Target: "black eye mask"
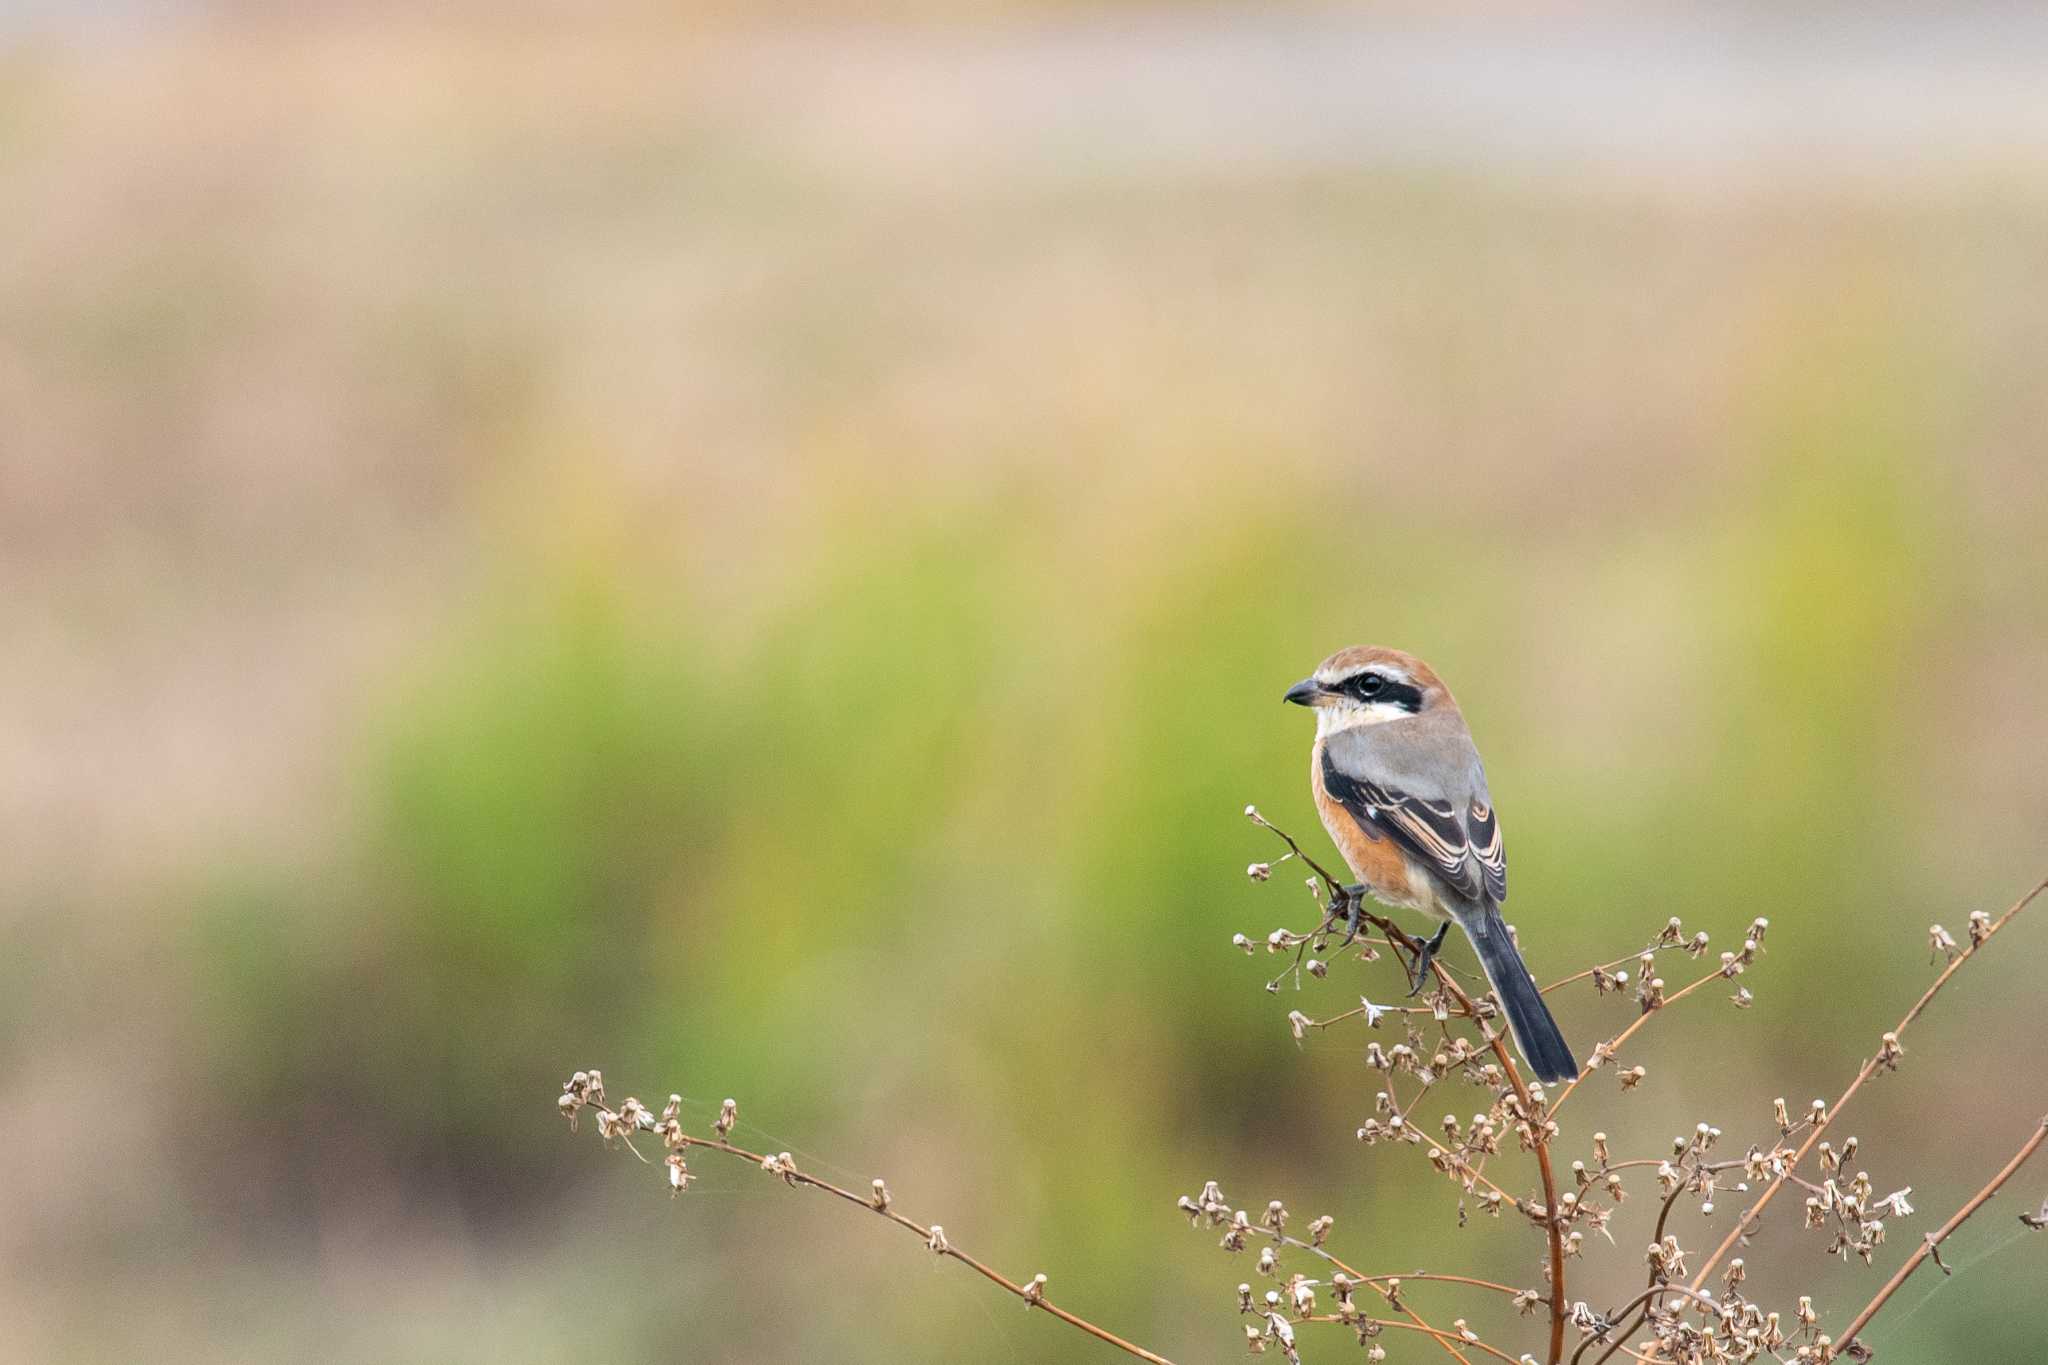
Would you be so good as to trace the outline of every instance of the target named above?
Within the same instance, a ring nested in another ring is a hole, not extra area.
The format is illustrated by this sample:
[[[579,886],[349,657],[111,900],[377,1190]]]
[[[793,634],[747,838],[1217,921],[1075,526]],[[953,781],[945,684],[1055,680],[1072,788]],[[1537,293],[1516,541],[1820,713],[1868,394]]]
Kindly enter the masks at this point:
[[[1356,675],[1340,684],[1340,690],[1363,703],[1395,705],[1412,714],[1420,711],[1422,704],[1422,693],[1420,689],[1372,671],[1367,671]]]

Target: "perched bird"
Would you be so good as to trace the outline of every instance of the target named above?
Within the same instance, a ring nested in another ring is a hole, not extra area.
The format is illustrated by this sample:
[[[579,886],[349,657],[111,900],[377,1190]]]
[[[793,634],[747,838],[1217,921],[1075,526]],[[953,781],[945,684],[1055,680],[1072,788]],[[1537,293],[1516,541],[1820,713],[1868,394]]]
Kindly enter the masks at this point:
[[[1332,655],[1285,694],[1285,701],[1313,708],[1318,722],[1310,766],[1314,797],[1322,822],[1350,868],[1374,898],[1392,907],[1419,910],[1443,922],[1416,967],[1417,989],[1451,921],[1465,931],[1502,1006],[1519,1050],[1542,1081],[1561,1082],[1577,1076],[1579,1067],[1517,950],[1498,909],[1506,897],[1506,868],[1502,839],[1479,756],[1455,699],[1434,671],[1420,659],[1385,647],[1350,647]]]

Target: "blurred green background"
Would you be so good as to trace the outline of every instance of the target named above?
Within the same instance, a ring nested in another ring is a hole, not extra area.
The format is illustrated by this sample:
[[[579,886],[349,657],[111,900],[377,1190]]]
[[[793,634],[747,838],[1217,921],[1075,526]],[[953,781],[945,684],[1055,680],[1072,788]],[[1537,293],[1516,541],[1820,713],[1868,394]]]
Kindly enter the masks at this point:
[[[888,1175],[902,1208],[1074,1308],[1184,1361],[1236,1357],[1235,1262],[1172,1211],[1200,1182],[1336,1218],[1335,1248],[1370,1269],[1461,1269],[1536,1283],[1534,1233],[1455,1217],[1455,1193],[1410,1157],[1352,1141],[1374,1089],[1357,1031],[1289,1039],[1286,1012],[1334,1013],[1392,980],[1354,967],[1275,998],[1229,940],[1313,917],[1291,876],[1252,886],[1243,865],[1278,851],[1239,815],[1247,801],[1307,835],[1306,723],[1278,694],[1334,647],[1371,640],[1421,652],[1452,681],[1486,754],[1515,869],[1509,910],[1545,980],[1636,948],[1672,913],[1728,942],[1757,913],[1776,925],[1746,1014],[1707,991],[1642,1038],[1643,1090],[1591,1084],[1568,1126],[1648,1152],[1701,1118],[1760,1141],[1773,1096],[1832,1096],[1928,977],[1925,926],[2000,909],[2048,868],[2048,384],[2047,25],[2026,10],[1554,13],[1047,7],[760,15],[692,10],[146,7],[0,9],[0,1162],[0,1356],[25,1360],[1102,1360],[1114,1357],[869,1221],[709,1158],[686,1198],[551,1112],[569,1071],[602,1065],[615,1094],[741,1100],[741,1138],[857,1184]],[[1839,1265],[1784,1207],[1751,1275],[1844,1318],[2048,1108],[2037,970],[2048,924],[2023,920],[1934,1009],[1846,1124],[1881,1191],[1911,1183],[1922,1211],[1875,1270]],[[1951,1243],[1952,1265],[2000,1249],[1921,1304],[1918,1282],[1866,1339],[1894,1360],[2038,1361],[2043,1243],[2006,1246],[2044,1168]],[[1597,1305],[1634,1292],[1651,1200],[1635,1200],[1574,1282]],[[1557,1009],[1582,1052],[1630,1019],[1629,1003],[1576,990]],[[1423,1311],[1535,1350],[1534,1325],[1417,1290]],[[1308,1336],[1311,1362],[1355,1354],[1346,1336]]]

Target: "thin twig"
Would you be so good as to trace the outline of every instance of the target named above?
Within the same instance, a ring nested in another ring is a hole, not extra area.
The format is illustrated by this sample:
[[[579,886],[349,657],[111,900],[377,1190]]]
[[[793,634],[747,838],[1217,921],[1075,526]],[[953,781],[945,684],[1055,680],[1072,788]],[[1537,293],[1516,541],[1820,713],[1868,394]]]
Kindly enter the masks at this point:
[[[1617,969],[1639,961],[1644,955],[1673,950],[1684,951],[1688,945],[1682,940],[1677,942],[1656,942],[1641,950],[1566,976],[1539,988],[1540,993],[1547,995],[1601,972],[1612,972]]]
[[[1455,999],[1492,1049],[1521,1107],[1523,1121],[1529,1125],[1544,1196],[1544,1225],[1547,1237],[1550,1269],[1550,1339],[1547,1365],[1562,1365],[1567,1314],[1565,1278],[1565,1239],[1557,1201],[1556,1179],[1550,1155],[1548,1118],[1542,1107],[1535,1103],[1502,1035],[1487,1025],[1472,1000],[1441,960],[1432,960],[1431,968],[1441,985]],[[1303,852],[1295,840],[1249,805],[1245,813],[1254,823],[1273,832],[1323,880],[1334,900],[1346,894],[1340,884]],[[1393,922],[1361,907],[1360,918],[1380,929],[1392,941],[1417,953],[1421,945]]]
[[[1594,1057],[1564,1089],[1550,1107],[1550,1114],[1554,1114],[1580,1085],[1604,1061],[1613,1061],[1617,1055],[1619,1047],[1656,1015],[1712,981],[1727,978],[1724,970],[1717,968],[1667,996],[1658,1004],[1642,1013],[1611,1040],[1597,1046]]]
[[[1443,986],[1456,998],[1491,1046],[1521,1106],[1524,1119],[1530,1126],[1544,1197],[1544,1223],[1549,1247],[1551,1332],[1547,1365],[1560,1365],[1563,1356],[1566,1315],[1564,1234],[1558,1206],[1555,1177],[1549,1149],[1550,1139],[1547,1113],[1534,1101],[1500,1033],[1485,1025],[1475,1005],[1440,962],[1431,964]]]
[[[918,1236],[935,1254],[955,1259],[1014,1296],[1093,1337],[1153,1365],[1174,1365],[1170,1360],[1121,1337],[1053,1303],[1044,1294],[1041,1280],[1028,1288],[1013,1281],[942,1237],[934,1235],[934,1229],[901,1215],[880,1198],[865,1197],[795,1168],[791,1163],[764,1154],[752,1152],[720,1139],[704,1138],[678,1131],[667,1139],[673,1148],[697,1147],[725,1153],[771,1171],[792,1186],[808,1186],[865,1209]],[[595,1097],[588,1102],[599,1111],[600,1119],[616,1120],[616,1116]]]
[[[1848,1087],[1813,1128],[1797,1151],[1740,1217],[1712,1254],[1708,1256],[1691,1282],[1692,1289],[1699,1290],[1719,1263],[1746,1233],[1798,1165],[1863,1085],[1876,1073],[1884,1054],[1880,1052],[1866,1061]],[[2048,886],[2048,878],[2043,878],[1986,928],[1981,937],[1973,936],[1969,947],[1955,956],[1891,1031],[1895,1038],[1902,1037],[1948,980]]]
[[[1675,1288],[1658,1280],[1659,1270],[1653,1260],[1649,1284],[1636,1298],[1609,1315],[1610,1320],[1619,1320],[1640,1304],[1635,1318],[1620,1329],[1609,1329],[1615,1341],[1592,1365],[1602,1365],[1625,1346],[1626,1339],[1645,1321],[1656,1306],[1659,1293],[1666,1290],[1686,1294],[1698,1300],[1712,1303],[1705,1296],[1681,1287]],[[1651,1238],[1653,1245],[1663,1240],[1670,1215],[1677,1201],[1685,1191],[1685,1182],[1677,1182],[1663,1202]],[[1589,1339],[1574,1352],[1572,1359],[1574,1365],[1596,1339]]]
[[[1625,1328],[1611,1327],[1608,1332],[1590,1337],[1580,1345],[1571,1358],[1571,1365],[1576,1365],[1585,1352],[1610,1337],[1614,1339],[1608,1350],[1593,1363],[1599,1365],[1620,1351],[1640,1359],[1640,1354],[1626,1348],[1626,1339],[1657,1305],[1657,1300],[1665,1294],[1676,1294],[1693,1300],[1719,1313],[1721,1307],[1709,1296],[1680,1285],[1658,1284],[1647,1288],[1614,1312],[1611,1318],[1618,1319],[1634,1310],[1639,1310],[1635,1319]]]
[[[1395,1286],[1415,1281],[1445,1282],[1492,1290],[1514,1297],[1522,1292],[1510,1286],[1465,1276],[1422,1273],[1403,1275],[1363,1275],[1325,1249],[1283,1233],[1275,1233],[1275,1240],[1318,1256],[1346,1275],[1357,1285],[1369,1285],[1393,1307],[1404,1314],[1413,1325],[1437,1334],[1439,1343],[1452,1357],[1471,1364],[1452,1344],[1449,1336],[1432,1327],[1411,1307],[1397,1297]],[[1490,1350],[1484,1343],[1469,1343]],[[1382,1323],[1397,1326],[1402,1324]]]
[[[1475,1337],[1468,1337],[1416,1322],[1405,1322],[1388,1319],[1371,1319],[1372,1324],[1380,1329],[1390,1328],[1424,1333],[1434,1338],[1462,1360],[1464,1356],[1455,1349],[1454,1344],[1472,1347],[1511,1365],[1519,1365],[1515,1358]],[[1298,1321],[1355,1324],[1340,1316],[1333,1315],[1311,1315]]]
[[[1287,1246],[1310,1252],[1346,1275],[1355,1283],[1372,1285],[1378,1288],[1391,1280],[1405,1284],[1417,1282],[1439,1282],[1483,1289],[1514,1297],[1525,1292],[1510,1285],[1463,1275],[1420,1272],[1370,1275],[1361,1273],[1325,1249],[1291,1235],[1282,1233],[1275,1235],[1275,1240]]]
[[[2048,1136],[2048,1117],[2044,1117],[2028,1139],[2002,1169],[1936,1231],[1926,1236],[1919,1247],[1855,1317],[1844,1331],[1840,1341],[1832,1350],[1830,1357],[1846,1354],[1861,1359],[1856,1343],[1857,1335],[1893,1295],[1929,1256],[2012,1177]]]

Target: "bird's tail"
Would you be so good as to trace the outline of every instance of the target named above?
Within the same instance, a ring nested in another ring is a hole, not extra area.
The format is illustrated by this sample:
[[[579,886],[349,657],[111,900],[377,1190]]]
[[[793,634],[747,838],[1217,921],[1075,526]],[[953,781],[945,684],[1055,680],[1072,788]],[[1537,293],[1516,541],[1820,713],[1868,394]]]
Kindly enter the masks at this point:
[[[1490,905],[1459,915],[1459,922],[1474,946],[1485,974],[1504,1008],[1516,1046],[1537,1076],[1548,1083],[1571,1081],[1580,1069],[1527,969],[1497,908]]]

